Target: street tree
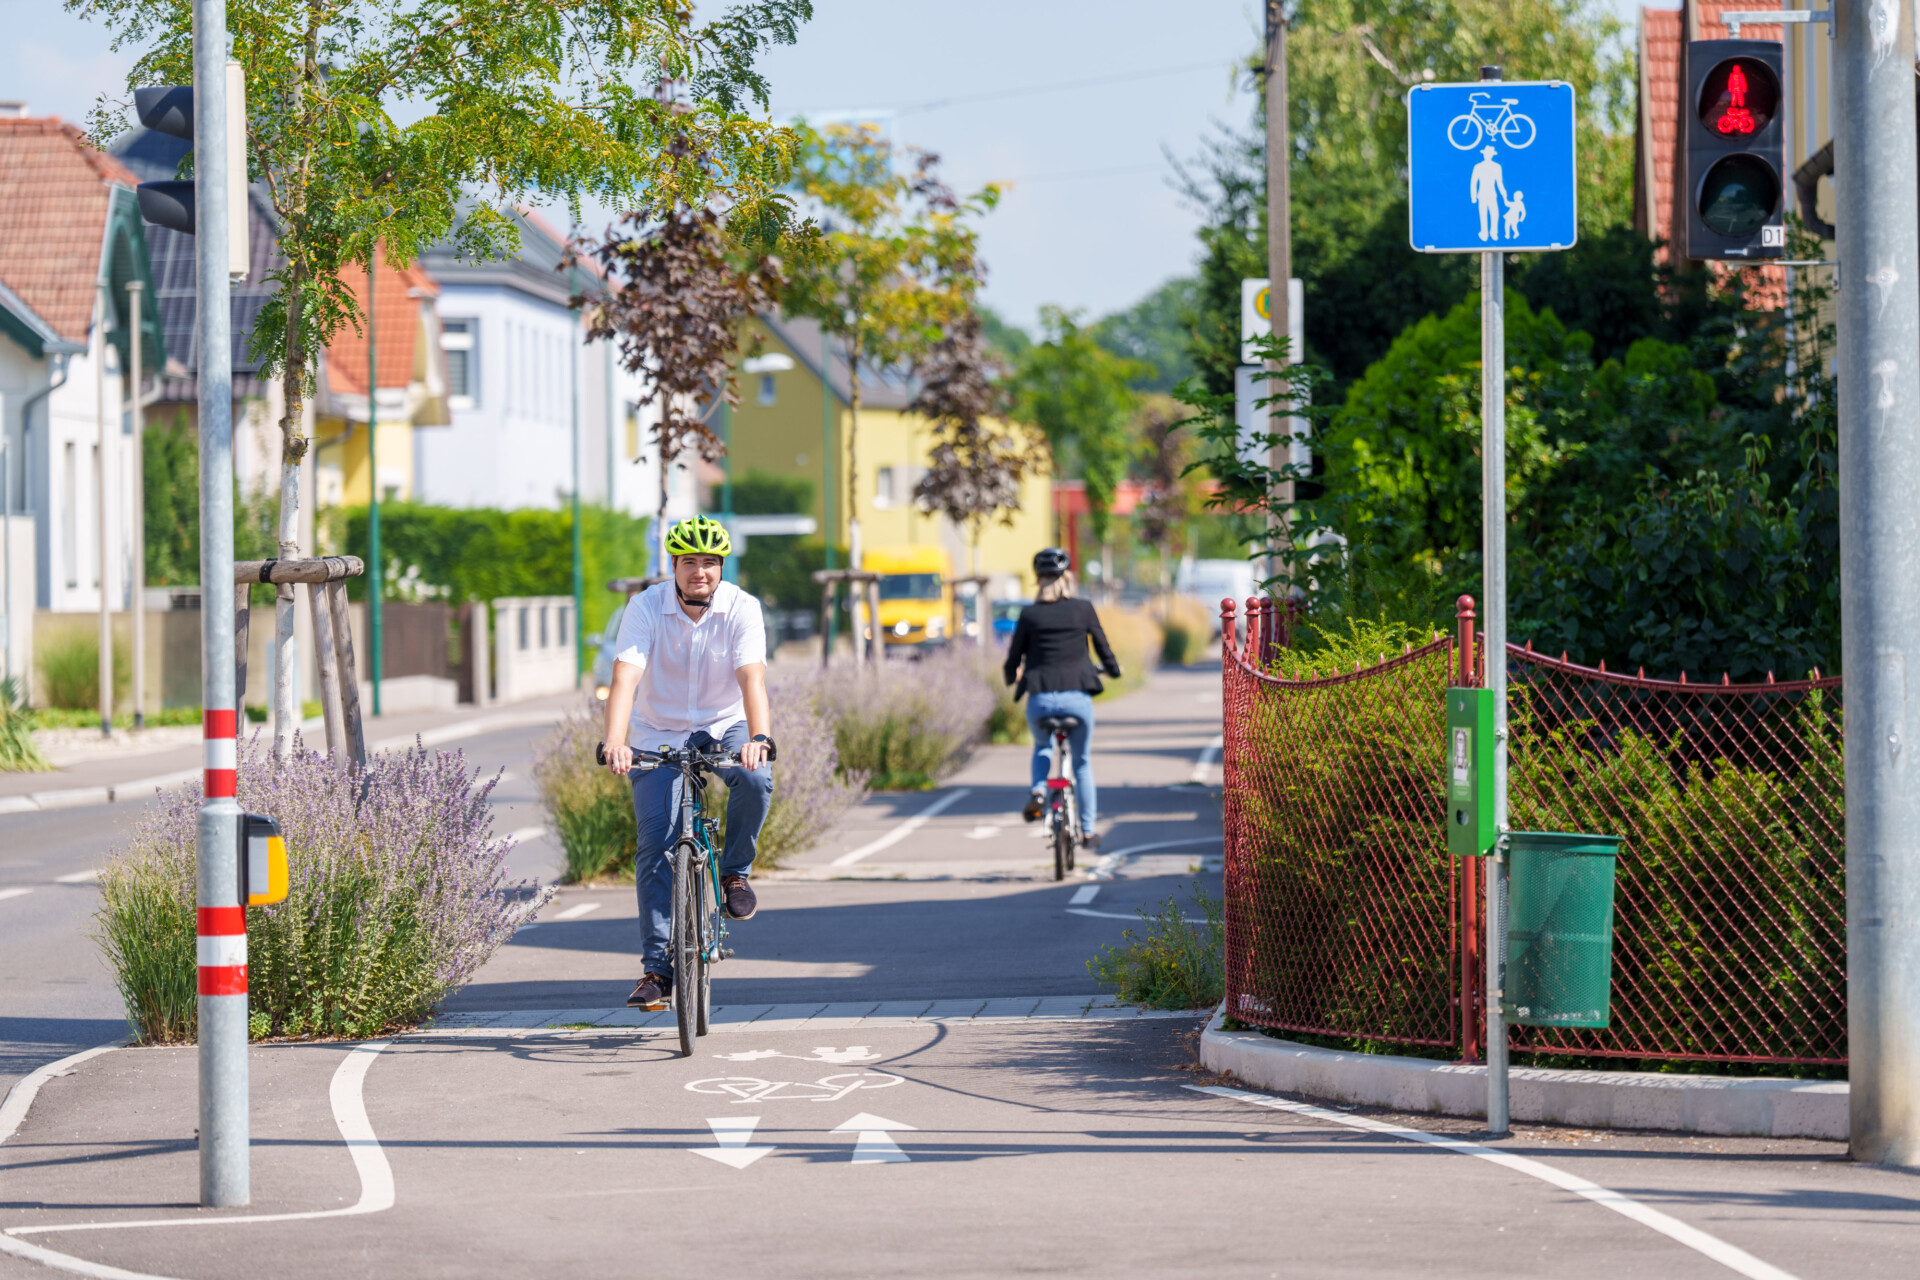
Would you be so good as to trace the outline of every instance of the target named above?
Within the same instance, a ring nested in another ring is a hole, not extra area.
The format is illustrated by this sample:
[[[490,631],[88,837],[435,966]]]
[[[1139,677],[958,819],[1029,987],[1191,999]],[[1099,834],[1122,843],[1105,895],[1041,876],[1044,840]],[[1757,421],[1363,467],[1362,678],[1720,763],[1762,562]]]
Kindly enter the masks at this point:
[[[1013,381],[1016,417],[1040,429],[1051,452],[1055,474],[1083,479],[1092,528],[1106,564],[1112,507],[1120,484],[1138,453],[1138,442],[1127,427],[1141,400],[1130,384],[1154,373],[1152,366],[1112,354],[1066,309],[1049,306],[1041,308],[1042,338],[1025,353]]]
[[[530,200],[564,199],[575,211],[584,199],[650,211],[722,201],[732,209],[731,225],[766,240],[787,226],[792,204],[777,188],[794,139],[764,116],[767,87],[754,62],[771,45],[792,42],[812,0],[752,0],[697,24],[689,0],[545,0],[538,4],[503,4],[496,0],[228,0],[232,53],[247,75],[248,175],[264,185],[273,206],[284,263],[248,341],[265,377],[280,377],[284,395],[278,532],[281,556],[297,556],[299,472],[310,446],[302,424],[317,357],[341,327],[364,322],[345,273],[363,273],[377,252],[401,266],[429,245],[449,240],[473,260],[509,258],[519,247],[510,209]],[[139,49],[127,87],[192,81],[192,0],[64,0],[67,11],[111,30],[114,49]],[[103,99],[89,123],[94,142],[104,144],[128,125],[129,103]],[[275,687],[275,749],[284,757],[296,719],[290,680]],[[277,620],[278,670],[293,671],[291,589],[281,592]],[[684,85],[684,93],[656,94],[650,85]]]
[[[980,543],[986,524],[996,517],[1009,526],[1020,507],[1020,488],[1028,472],[1044,464],[1043,451],[1030,429],[1005,417],[1007,394],[997,379],[1002,371],[988,349],[979,316],[969,313],[952,325],[916,368],[919,389],[909,408],[931,421],[933,436],[927,470],[915,487],[914,497],[924,511],[941,513],[968,532],[973,575],[980,574]]]
[[[1133,516],[1133,530],[1141,542],[1155,549],[1158,558],[1162,592],[1171,589],[1171,565],[1188,552],[1188,529],[1203,507],[1198,482],[1189,476],[1189,465],[1195,458],[1195,443],[1192,431],[1183,429],[1191,418],[1185,406],[1167,395],[1146,395],[1128,430],[1141,442],[1146,461],[1145,487]]]
[[[655,220],[633,213],[595,245],[579,238],[570,242],[563,268],[572,267],[582,255],[596,258],[606,275],[606,289],[573,296],[573,306],[586,308],[590,340],[617,341],[626,369],[644,376],[659,397],[660,413],[652,432],[659,458],[659,495],[654,537],[659,572],[665,572],[664,542],[670,470],[689,447],[710,462],[722,456],[725,447],[706,420],[704,409],[718,403],[738,404],[735,373],[742,329],[754,314],[772,305],[782,280],[778,259],[757,254],[737,263],[721,218],[710,209],[678,208]]]
[[[849,370],[849,424],[845,471],[851,559],[857,568],[860,558],[857,447],[863,364],[885,368],[914,365],[940,340],[945,329],[967,317],[985,270],[978,256],[976,219],[996,205],[1000,188],[991,184],[963,198],[937,178],[938,156],[911,149],[911,170],[897,172],[892,145],[875,127],[833,125],[819,131],[798,125],[800,143],[792,175],[819,227],[821,235],[790,263],[782,304],[791,313],[813,317],[846,347]]]

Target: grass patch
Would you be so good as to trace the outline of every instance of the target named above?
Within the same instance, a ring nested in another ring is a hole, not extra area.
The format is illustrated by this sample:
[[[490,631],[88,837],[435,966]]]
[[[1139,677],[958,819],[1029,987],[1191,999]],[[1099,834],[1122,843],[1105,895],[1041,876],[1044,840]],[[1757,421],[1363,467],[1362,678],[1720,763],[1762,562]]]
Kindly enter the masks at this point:
[[[52,640],[41,647],[38,659],[45,702],[49,707],[96,711],[96,725],[99,700],[98,669],[100,656],[98,636],[82,632]],[[114,696],[116,704],[125,696],[130,679],[130,662],[125,645],[115,643],[112,656]]]
[[[1224,996],[1224,902],[1207,893],[1196,880],[1190,887],[1191,905],[1202,913],[1198,922],[1188,917],[1188,905],[1171,896],[1155,910],[1139,909],[1142,930],[1126,929],[1120,946],[1103,946],[1099,955],[1087,962],[1088,970],[1101,986],[1127,1002],[1158,1009],[1193,1009],[1218,1004]]]

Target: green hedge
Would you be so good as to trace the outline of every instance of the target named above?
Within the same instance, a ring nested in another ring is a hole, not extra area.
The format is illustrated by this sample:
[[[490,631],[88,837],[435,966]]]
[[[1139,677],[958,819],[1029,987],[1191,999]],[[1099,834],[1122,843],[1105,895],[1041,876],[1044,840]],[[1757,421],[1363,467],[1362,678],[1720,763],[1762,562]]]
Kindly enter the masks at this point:
[[[461,601],[572,593],[572,527],[570,510],[455,508],[413,503],[385,503],[381,509],[382,551],[388,573],[384,585],[387,599],[397,598],[395,583],[417,565],[417,582],[438,598]],[[609,579],[644,575],[649,561],[648,520],[594,504],[582,507],[585,627],[590,635],[600,631],[624,599],[605,588]],[[339,545],[346,554],[368,557],[368,508],[346,508],[334,514]],[[353,579],[348,587],[355,599],[364,598],[365,579]]]

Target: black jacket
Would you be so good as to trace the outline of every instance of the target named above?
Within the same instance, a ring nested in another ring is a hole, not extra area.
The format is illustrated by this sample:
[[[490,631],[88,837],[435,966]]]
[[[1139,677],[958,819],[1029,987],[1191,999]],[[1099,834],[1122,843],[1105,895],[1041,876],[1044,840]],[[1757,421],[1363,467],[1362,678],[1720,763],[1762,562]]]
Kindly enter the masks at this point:
[[[1075,597],[1056,601],[1032,604],[1023,609],[1011,639],[1004,668],[1005,682],[1014,684],[1023,658],[1026,664],[1015,691],[1015,700],[1030,692],[1084,691],[1095,695],[1105,689],[1088,654],[1089,638],[1108,677],[1119,679],[1121,673],[1092,603]]]

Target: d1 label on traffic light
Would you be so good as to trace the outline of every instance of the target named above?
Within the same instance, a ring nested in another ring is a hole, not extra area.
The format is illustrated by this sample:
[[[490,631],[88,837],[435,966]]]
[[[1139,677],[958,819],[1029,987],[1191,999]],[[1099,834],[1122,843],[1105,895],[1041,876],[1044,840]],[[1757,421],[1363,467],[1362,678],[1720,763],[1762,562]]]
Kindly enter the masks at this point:
[[[1779,42],[1744,40],[1690,41],[1686,53],[1687,97],[1682,101],[1681,126],[1684,141],[1685,245],[1688,258],[1743,260],[1778,258],[1785,254],[1783,46]]]

